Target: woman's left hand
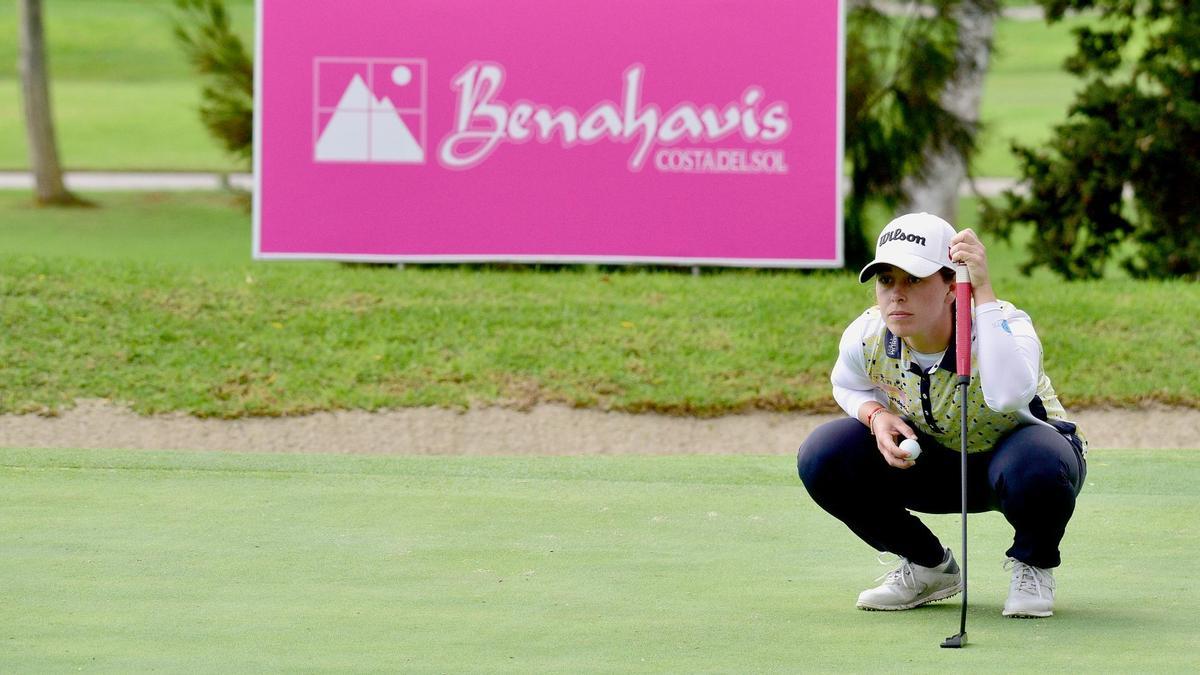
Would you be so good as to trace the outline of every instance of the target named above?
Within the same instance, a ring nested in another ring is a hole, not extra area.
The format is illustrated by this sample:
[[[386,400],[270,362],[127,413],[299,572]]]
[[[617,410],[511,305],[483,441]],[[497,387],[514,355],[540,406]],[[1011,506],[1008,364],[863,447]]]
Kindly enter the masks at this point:
[[[974,231],[968,228],[957,233],[951,240],[950,257],[952,261],[966,263],[970,275],[974,298],[976,305],[995,300],[995,295],[991,287],[985,248]]]

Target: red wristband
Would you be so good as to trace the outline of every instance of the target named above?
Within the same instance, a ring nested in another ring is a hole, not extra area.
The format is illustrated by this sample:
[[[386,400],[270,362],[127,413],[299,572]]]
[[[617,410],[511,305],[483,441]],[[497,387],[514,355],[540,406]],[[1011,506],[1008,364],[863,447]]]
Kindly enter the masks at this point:
[[[870,413],[867,418],[866,423],[872,435],[874,434],[872,423],[875,416],[880,413],[886,411],[886,407],[881,406]]]

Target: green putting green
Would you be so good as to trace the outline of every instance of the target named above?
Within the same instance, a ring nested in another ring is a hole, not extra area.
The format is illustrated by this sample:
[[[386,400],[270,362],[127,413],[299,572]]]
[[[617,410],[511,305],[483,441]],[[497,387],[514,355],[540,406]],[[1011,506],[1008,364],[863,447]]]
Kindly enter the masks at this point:
[[[1094,451],[1086,487],[1065,541],[1055,618],[1023,622],[999,616],[1009,580],[1001,565],[1010,530],[998,513],[971,517],[969,647],[943,651],[937,644],[957,629],[958,599],[903,613],[856,612],[853,598],[882,571],[872,552],[809,501],[788,456],[558,457],[469,458],[308,456],[0,450],[0,530],[5,533],[0,569],[0,671],[401,670],[413,672],[663,672],[931,671],[935,669],[1139,672],[1194,671],[1200,667],[1200,638],[1191,621],[1200,593],[1187,572],[1200,550],[1194,518],[1200,507],[1200,453],[1193,451]],[[944,541],[957,548],[957,516],[929,519]]]

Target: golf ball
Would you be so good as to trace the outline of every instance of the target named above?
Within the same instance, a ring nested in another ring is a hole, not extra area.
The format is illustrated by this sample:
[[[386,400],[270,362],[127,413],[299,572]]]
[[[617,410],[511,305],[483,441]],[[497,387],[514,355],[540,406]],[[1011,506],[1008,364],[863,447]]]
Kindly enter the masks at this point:
[[[909,460],[916,460],[920,455],[922,451],[918,442],[914,439],[905,439],[899,444],[899,448],[909,453]]]

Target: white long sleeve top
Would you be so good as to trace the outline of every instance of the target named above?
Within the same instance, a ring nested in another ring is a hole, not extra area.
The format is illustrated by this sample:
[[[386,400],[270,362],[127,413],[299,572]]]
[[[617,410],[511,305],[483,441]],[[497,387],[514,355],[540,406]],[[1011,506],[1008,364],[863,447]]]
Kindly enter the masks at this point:
[[[839,347],[839,356],[831,375],[834,399],[849,416],[856,418],[863,404],[873,400],[923,427],[925,432],[950,438],[946,428],[959,404],[953,394],[954,378],[944,371],[954,372],[953,343],[943,354],[917,354],[888,331],[879,310],[874,306],[863,313],[843,332]],[[1042,367],[1042,347],[1029,315],[1004,301],[993,301],[974,308],[972,347],[972,397],[981,395],[982,403],[971,410],[971,426],[993,426],[999,431],[1017,424],[1048,424],[1047,419],[1065,419],[1065,413]],[[982,450],[995,435],[980,430],[973,451]]]
[[[1015,412],[1027,405],[1036,393],[1041,366],[1042,348],[1029,315],[1015,307],[1006,315],[999,300],[977,306],[974,311],[972,350],[973,373],[977,368],[987,406],[996,412]],[[867,375],[862,343],[867,336],[875,334],[880,328],[882,317],[873,319],[867,312],[857,318],[844,332],[839,345],[839,356],[831,376],[834,398],[848,415],[856,418],[863,403],[873,400],[887,406],[887,396],[875,387]]]

